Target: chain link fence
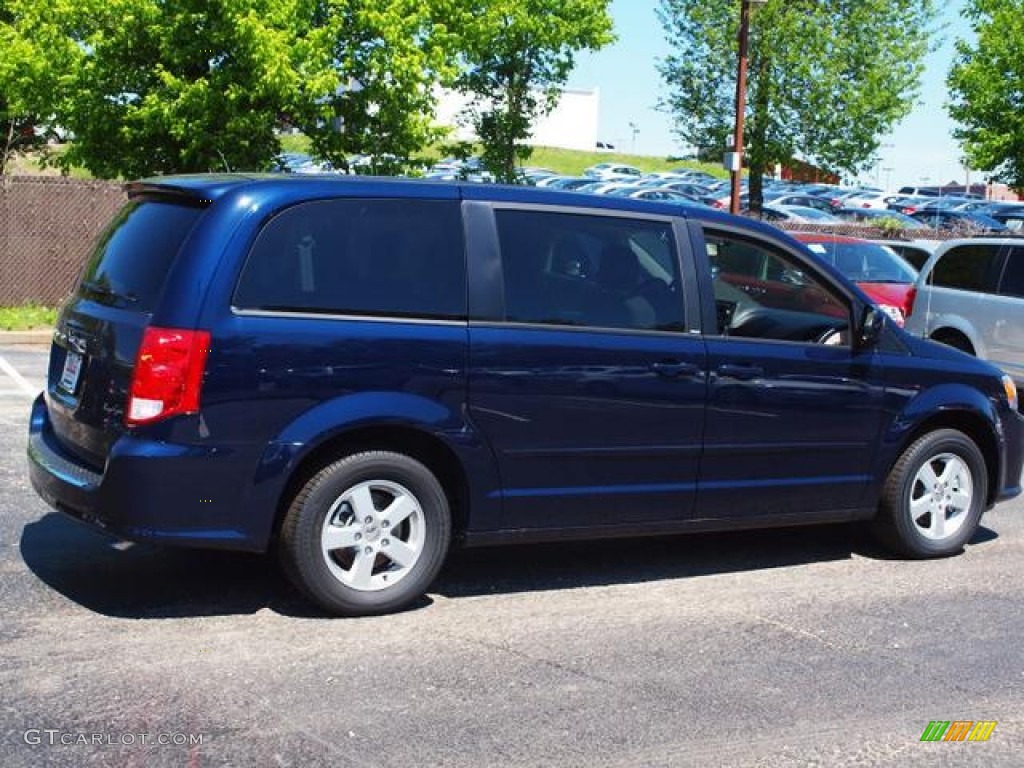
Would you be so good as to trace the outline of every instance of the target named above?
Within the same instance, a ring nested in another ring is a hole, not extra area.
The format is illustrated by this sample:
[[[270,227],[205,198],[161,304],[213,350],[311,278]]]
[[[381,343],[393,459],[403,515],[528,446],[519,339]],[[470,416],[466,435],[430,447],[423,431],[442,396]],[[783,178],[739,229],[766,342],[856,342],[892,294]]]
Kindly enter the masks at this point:
[[[34,303],[52,306],[63,300],[71,290],[98,234],[126,199],[121,184],[111,182],[40,176],[2,176],[0,184],[0,307]]]

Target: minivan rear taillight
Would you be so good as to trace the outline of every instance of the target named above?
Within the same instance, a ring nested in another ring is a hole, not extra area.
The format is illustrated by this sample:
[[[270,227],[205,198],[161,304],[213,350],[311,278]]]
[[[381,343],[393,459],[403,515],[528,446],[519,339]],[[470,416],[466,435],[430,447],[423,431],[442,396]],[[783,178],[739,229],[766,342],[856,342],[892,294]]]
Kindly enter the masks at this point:
[[[917,295],[916,285],[909,289],[906,297],[904,310],[907,317],[912,313]]]
[[[175,415],[198,412],[201,385],[210,339],[209,331],[188,330],[148,327],[144,332],[132,376],[125,419],[129,426],[150,423]]]

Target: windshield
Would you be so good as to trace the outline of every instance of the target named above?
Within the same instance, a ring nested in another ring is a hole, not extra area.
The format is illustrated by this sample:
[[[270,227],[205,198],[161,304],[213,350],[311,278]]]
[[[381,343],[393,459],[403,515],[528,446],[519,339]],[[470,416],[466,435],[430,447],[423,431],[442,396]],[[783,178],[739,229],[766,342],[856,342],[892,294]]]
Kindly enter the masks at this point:
[[[823,243],[808,243],[807,247],[819,258],[835,267],[846,277],[856,282],[895,283],[913,283],[917,275],[910,265],[889,248],[872,243],[850,242],[827,242]]]

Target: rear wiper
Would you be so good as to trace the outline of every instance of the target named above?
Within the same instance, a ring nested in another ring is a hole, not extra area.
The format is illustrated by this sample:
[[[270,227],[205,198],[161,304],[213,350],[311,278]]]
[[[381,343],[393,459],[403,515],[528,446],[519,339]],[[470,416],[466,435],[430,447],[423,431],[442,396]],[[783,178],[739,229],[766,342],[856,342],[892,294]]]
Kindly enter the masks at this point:
[[[119,299],[130,303],[134,303],[138,301],[138,297],[134,294],[129,293],[123,294],[116,292],[105,286],[93,281],[85,281],[81,284],[91,292],[104,297]]]

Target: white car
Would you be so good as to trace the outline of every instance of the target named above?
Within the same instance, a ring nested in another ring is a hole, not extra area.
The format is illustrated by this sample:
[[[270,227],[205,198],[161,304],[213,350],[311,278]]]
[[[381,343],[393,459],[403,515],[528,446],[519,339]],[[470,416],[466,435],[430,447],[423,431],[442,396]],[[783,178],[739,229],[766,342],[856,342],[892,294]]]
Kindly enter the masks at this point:
[[[896,202],[902,199],[906,199],[906,196],[889,193],[873,192],[866,192],[851,196],[847,198],[843,201],[845,207],[856,208],[887,209],[890,203]]]
[[[944,343],[997,365],[1018,382],[1024,383],[1024,240],[1017,238],[987,238],[952,239],[939,245],[920,271],[913,308],[905,327],[908,332]]]
[[[583,175],[597,179],[618,180],[625,179],[640,180],[644,175],[642,171],[634,166],[618,163],[612,163],[599,163],[584,170]]]
[[[765,219],[771,219],[801,223],[838,224],[843,223],[841,219],[824,211],[807,206],[776,204],[762,206],[762,210],[768,213]]]

